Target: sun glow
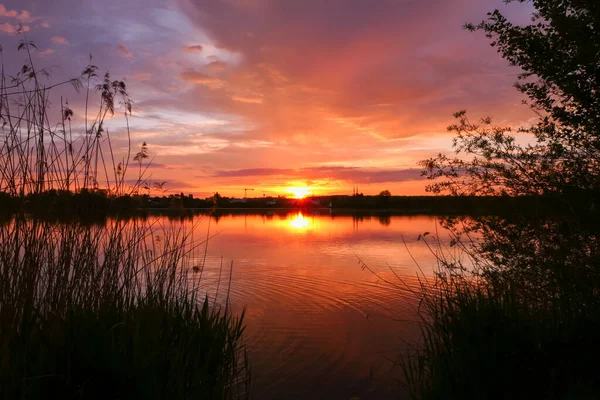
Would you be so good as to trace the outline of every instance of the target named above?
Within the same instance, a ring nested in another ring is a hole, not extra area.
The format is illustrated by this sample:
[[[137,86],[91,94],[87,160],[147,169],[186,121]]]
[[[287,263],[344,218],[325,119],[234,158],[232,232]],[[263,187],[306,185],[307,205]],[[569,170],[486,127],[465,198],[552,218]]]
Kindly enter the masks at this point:
[[[291,194],[297,199],[305,198],[307,196],[312,194],[312,192],[306,187],[291,187],[287,189],[287,192]]]

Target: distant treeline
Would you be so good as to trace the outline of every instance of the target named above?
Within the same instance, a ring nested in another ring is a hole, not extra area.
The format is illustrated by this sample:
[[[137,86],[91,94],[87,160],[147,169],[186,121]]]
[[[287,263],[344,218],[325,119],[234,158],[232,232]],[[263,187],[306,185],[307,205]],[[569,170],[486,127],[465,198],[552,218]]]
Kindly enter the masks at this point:
[[[218,195],[203,199],[181,193],[165,196],[135,195],[113,196],[102,190],[82,190],[76,193],[65,191],[49,190],[44,192],[28,195],[23,198],[17,198],[0,192],[0,208],[5,217],[17,213],[30,213],[51,218],[62,218],[69,217],[104,218],[113,216],[128,217],[142,216],[151,210],[170,210],[203,209],[222,214],[247,209],[308,209],[329,208],[335,213],[348,213],[372,211],[400,214],[475,215],[499,215],[510,214],[516,210],[527,213],[543,214],[555,212],[565,207],[586,213],[595,211],[595,204],[600,195],[594,191],[579,191],[557,195],[523,196],[412,196],[317,196],[300,199],[292,199],[283,197],[273,198],[269,197],[241,199],[229,198]]]
[[[517,212],[524,213],[547,214],[565,207],[594,211],[596,199],[600,199],[600,193],[586,192],[573,193],[556,195],[522,196],[415,196],[334,196],[329,200],[334,209],[377,210],[384,210],[392,213],[407,214],[469,215],[503,215]]]

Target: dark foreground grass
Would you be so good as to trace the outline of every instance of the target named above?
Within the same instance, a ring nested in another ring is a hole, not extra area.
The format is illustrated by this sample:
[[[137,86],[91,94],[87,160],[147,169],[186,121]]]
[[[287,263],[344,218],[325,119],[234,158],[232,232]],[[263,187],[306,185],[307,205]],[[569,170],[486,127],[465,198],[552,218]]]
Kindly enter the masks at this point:
[[[117,398],[176,399],[198,398],[213,399],[247,397],[250,378],[242,344],[243,316],[235,317],[211,304],[199,292],[198,282],[190,279],[184,261],[187,250],[185,233],[157,227],[148,222],[113,222],[106,226],[63,225],[29,220],[16,220],[0,227],[0,397],[4,399],[24,398],[101,399]]]
[[[183,232],[157,227],[152,220],[107,220],[137,206],[132,201],[153,186],[146,174],[152,155],[144,141],[137,153],[132,150],[132,137],[128,123],[133,107],[124,81],[112,79],[108,72],[101,76],[91,59],[80,76],[61,82],[49,82],[51,69],[37,66],[37,48],[20,27],[17,51],[26,61],[13,75],[0,70],[0,120],[4,121],[0,141],[0,399],[186,399],[191,398],[214,399],[247,397],[250,378],[242,343],[243,315],[235,318],[226,306],[221,309],[205,300],[199,281],[190,279],[186,257],[194,247]],[[54,93],[53,89],[69,84],[84,94],[85,109],[74,112],[66,99]],[[108,125],[120,103],[128,127],[118,137],[125,147],[112,143]]]
[[[600,353],[598,338],[600,331],[597,304],[565,304],[565,299],[541,297],[526,295],[519,282],[512,282],[504,279],[474,280],[446,274],[439,276],[435,285],[423,289],[421,308],[423,342],[410,354],[402,358],[407,386],[413,399],[593,399],[600,393],[598,378]]]

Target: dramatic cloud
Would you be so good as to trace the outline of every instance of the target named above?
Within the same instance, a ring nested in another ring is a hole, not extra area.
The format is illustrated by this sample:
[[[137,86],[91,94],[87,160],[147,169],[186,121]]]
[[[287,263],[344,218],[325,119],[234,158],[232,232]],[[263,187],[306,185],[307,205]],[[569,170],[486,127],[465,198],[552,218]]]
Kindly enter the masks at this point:
[[[59,64],[52,77],[63,80],[78,75],[91,60],[103,72],[109,70],[114,79],[126,78],[129,91],[135,102],[130,124],[131,141],[137,147],[145,140],[159,165],[152,168],[152,179],[169,181],[175,175],[181,190],[201,193],[235,194],[248,185],[270,194],[285,193],[286,186],[309,185],[318,193],[351,193],[353,185],[359,183],[366,194],[388,189],[395,193],[423,193],[425,184],[416,167],[417,161],[450,150],[451,138],[446,130],[455,111],[466,108],[474,119],[490,115],[500,124],[515,126],[527,122],[531,115],[512,86],[519,71],[506,65],[482,35],[460,29],[466,21],[480,21],[494,8],[503,7],[510,17],[526,22],[530,11],[525,4],[504,5],[500,0],[151,0],[107,1],[88,0],[5,0],[0,7],[0,33],[15,34],[19,23],[27,23],[28,36],[42,50],[40,64]],[[118,113],[106,124],[116,148],[122,151],[129,142],[122,114]],[[84,96],[62,87],[60,93],[76,112],[73,123],[82,123]],[[7,68],[19,70],[22,57],[6,57]]]
[[[340,180],[355,184],[362,183],[375,183],[402,182],[423,179],[421,176],[421,170],[417,169],[381,170],[368,170],[356,168],[344,167],[315,167],[313,168],[304,168],[296,170],[292,169],[263,168],[235,170],[229,171],[218,171],[214,176],[219,177],[263,177],[267,176],[272,177],[300,178],[307,177],[313,180]]]
[[[287,140],[306,135],[329,136],[334,140],[350,133],[382,140],[414,136],[443,131],[449,115],[458,108],[484,102],[492,108],[504,107],[507,112],[515,114],[504,101],[513,79],[502,61],[496,57],[475,57],[468,53],[492,54],[484,40],[459,29],[465,20],[485,15],[490,3],[463,0],[442,3],[432,0],[415,3],[392,1],[339,0],[324,2],[319,0],[293,1],[213,1],[187,0],[180,3],[200,29],[207,30],[217,46],[243,54],[244,63],[231,72],[228,85],[231,90],[259,93],[265,109],[241,109],[227,100],[249,97],[238,92],[234,98],[228,93],[213,93],[212,104],[220,104],[223,109],[246,115],[259,123],[265,134]]]

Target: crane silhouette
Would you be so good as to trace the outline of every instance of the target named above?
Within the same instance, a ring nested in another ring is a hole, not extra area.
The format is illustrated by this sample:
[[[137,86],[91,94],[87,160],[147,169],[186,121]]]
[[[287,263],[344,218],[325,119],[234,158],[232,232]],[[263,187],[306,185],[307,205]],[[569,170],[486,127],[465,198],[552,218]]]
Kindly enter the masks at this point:
[[[244,188],[244,198],[247,198],[247,191],[254,191],[254,189],[250,188]]]

